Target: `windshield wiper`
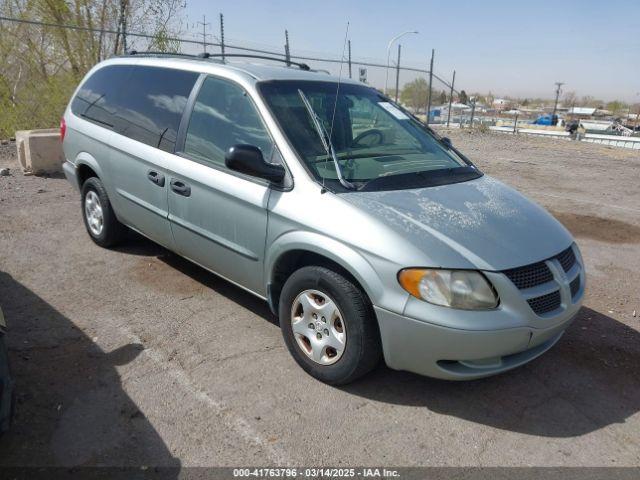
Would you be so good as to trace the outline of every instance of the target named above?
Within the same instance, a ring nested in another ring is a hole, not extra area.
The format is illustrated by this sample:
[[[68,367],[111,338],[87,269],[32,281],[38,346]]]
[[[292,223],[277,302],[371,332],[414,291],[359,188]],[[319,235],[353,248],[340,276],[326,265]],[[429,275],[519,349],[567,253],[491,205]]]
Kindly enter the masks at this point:
[[[442,169],[390,174],[374,178],[365,182],[358,187],[359,191],[389,190],[432,187],[464,182],[481,177],[483,174],[472,167],[456,167]]]
[[[353,160],[373,158],[381,158],[393,156],[417,154],[421,154],[423,152],[412,150],[407,150],[402,150],[386,152],[366,152],[350,151],[337,153],[335,157],[339,160]],[[329,155],[321,155],[310,161],[314,163],[325,161],[332,156]]]
[[[346,180],[343,175],[332,143],[329,135],[324,127],[320,118],[314,110],[304,92],[300,89],[297,90],[309,115],[316,131],[326,152],[328,157],[332,158],[338,179],[341,185],[346,188],[352,190],[356,189],[355,185]]]

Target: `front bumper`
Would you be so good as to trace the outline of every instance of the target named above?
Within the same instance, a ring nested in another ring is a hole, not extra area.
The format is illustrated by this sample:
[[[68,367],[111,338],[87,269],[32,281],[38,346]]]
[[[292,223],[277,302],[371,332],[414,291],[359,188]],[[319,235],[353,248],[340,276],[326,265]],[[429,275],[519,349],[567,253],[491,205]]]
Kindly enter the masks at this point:
[[[502,272],[483,272],[499,294],[500,304],[495,310],[471,311],[442,307],[425,302],[414,297],[409,297],[402,312],[397,313],[378,306],[374,307],[378,319],[385,360],[389,367],[433,377],[454,380],[474,379],[497,374],[529,362],[549,349],[556,343],[573,320],[581,307],[586,285],[583,260],[575,243],[572,247],[575,257],[573,264],[560,264],[559,255],[544,261],[553,279],[519,288]],[[551,309],[537,310],[528,302],[545,296],[554,291],[557,296]]]
[[[489,376],[503,372],[527,363],[551,348],[560,338],[575,316],[575,311],[570,317],[553,327],[541,329],[530,327],[521,327],[496,330],[466,330],[451,328],[424,322],[375,307],[381,334],[385,361],[389,367],[398,370],[404,370],[431,377],[452,380],[467,380]]]

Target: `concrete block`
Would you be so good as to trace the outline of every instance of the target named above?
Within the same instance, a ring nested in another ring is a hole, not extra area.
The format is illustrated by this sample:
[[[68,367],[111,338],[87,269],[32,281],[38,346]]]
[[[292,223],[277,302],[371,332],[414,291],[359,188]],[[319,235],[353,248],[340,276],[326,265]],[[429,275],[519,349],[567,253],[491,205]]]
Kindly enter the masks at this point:
[[[19,165],[25,175],[61,172],[64,158],[58,129],[46,129],[42,130],[16,131],[16,145]]]

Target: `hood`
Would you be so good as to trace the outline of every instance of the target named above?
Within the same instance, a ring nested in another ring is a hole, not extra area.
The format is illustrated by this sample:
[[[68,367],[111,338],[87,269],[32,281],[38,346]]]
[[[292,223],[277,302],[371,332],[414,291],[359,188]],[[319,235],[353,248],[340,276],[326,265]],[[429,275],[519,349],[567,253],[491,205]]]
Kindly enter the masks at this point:
[[[513,189],[487,175],[474,180],[455,184],[417,189],[374,192],[354,192],[340,195],[347,201],[381,221],[395,232],[401,235],[432,260],[433,264],[424,266],[456,268],[469,268],[469,263],[481,270],[503,270],[532,263],[552,257],[568,247],[573,241],[571,234],[545,210]]]

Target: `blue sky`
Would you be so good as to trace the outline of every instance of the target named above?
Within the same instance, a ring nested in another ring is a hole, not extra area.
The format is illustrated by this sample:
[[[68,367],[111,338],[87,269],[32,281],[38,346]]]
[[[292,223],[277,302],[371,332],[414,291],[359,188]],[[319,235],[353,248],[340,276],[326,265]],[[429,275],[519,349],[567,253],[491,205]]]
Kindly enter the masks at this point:
[[[402,38],[402,63],[427,69],[431,47],[436,49],[435,73],[448,78],[453,70],[457,71],[456,85],[468,91],[492,92],[497,95],[552,97],[556,80],[565,82],[564,90],[609,100],[616,98],[640,103],[640,0],[576,0],[476,1],[463,0],[349,1],[267,0],[259,1],[237,0],[187,0],[187,29],[194,34],[192,27],[205,13],[213,34],[218,35],[218,13],[224,13],[226,41],[282,49],[285,27],[289,31],[292,53],[317,53],[339,57],[342,51],[346,25],[348,20],[353,57],[386,62],[387,42],[397,34],[407,30],[419,30],[419,34]],[[384,69],[370,69],[368,73],[370,83],[380,87],[384,84]],[[415,78],[410,74],[402,74],[401,83]],[[328,68],[328,65],[310,63],[318,68]],[[392,57],[398,52],[394,45]]]

